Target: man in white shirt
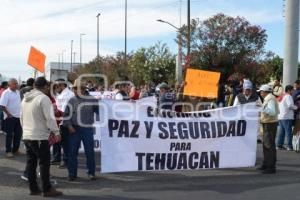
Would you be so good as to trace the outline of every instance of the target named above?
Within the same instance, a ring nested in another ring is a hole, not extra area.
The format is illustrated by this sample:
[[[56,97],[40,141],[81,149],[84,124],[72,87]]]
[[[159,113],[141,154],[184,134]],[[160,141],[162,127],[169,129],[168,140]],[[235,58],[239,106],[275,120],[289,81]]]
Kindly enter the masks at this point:
[[[60,125],[59,129],[60,127],[61,139],[61,143],[57,143],[53,145],[53,159],[50,164],[56,164],[61,163],[59,168],[65,168],[67,163],[68,151],[68,129],[61,124]],[[66,108],[69,101],[74,95],[74,94],[69,88],[65,80],[63,79],[59,79],[55,81],[58,86],[58,90],[59,94],[56,97],[56,102],[58,110],[64,114]],[[61,162],[61,158],[61,146],[63,149],[63,162]]]
[[[277,149],[281,150],[284,149],[283,146],[285,140],[285,136],[287,137],[288,143],[287,149],[288,151],[292,151],[293,150],[292,145],[292,125],[294,118],[294,111],[298,109],[295,105],[293,99],[291,95],[293,91],[293,86],[289,85],[287,85],[285,89],[285,93],[283,97],[279,102],[279,107],[280,113],[278,117],[279,121],[279,134],[277,142]]]
[[[121,83],[118,86],[119,91],[116,93],[115,98],[117,100],[130,100],[128,93],[128,88],[129,84],[125,82]]]
[[[15,78],[11,78],[8,83],[9,85],[8,89],[3,92],[0,101],[0,105],[3,110],[4,114],[4,130],[6,133],[6,157],[8,158],[12,158],[20,153],[19,151],[20,143],[22,136],[22,130],[20,122],[20,113],[21,101],[20,94],[18,90],[18,82]]]

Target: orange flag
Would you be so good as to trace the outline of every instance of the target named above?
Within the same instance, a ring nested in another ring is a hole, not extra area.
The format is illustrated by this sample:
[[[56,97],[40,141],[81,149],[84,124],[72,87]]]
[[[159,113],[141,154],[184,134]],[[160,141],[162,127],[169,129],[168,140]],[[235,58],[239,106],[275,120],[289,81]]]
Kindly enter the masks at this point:
[[[188,68],[186,74],[186,78],[185,80],[186,84],[184,88],[184,95],[211,98],[217,98],[218,94],[218,85],[220,77],[220,73],[216,72],[192,69]]]
[[[31,47],[30,49],[29,58],[28,56],[28,60],[27,64],[31,66],[37,70],[42,73],[44,73],[45,69],[45,62],[46,58],[45,54],[44,54],[40,51],[37,49],[33,47]]]

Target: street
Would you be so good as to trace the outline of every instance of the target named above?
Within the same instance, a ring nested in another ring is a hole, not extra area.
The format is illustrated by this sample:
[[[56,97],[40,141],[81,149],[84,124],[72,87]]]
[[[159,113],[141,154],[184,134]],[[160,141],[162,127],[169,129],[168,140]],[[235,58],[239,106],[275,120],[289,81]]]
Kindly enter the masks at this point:
[[[258,199],[271,200],[292,199],[299,199],[300,167],[300,155],[294,152],[278,151],[278,172],[274,175],[262,175],[253,168],[236,169],[214,170],[180,171],[151,172],[145,173],[129,173],[97,174],[98,178],[96,181],[89,181],[85,173],[85,160],[83,155],[80,156],[80,161],[79,180],[71,183],[67,181],[67,169],[58,169],[56,165],[51,167],[51,173],[58,182],[56,188],[63,191],[65,195],[57,199],[117,199],[115,200],[143,199],[147,200],[154,199],[199,199],[214,200],[219,199],[226,200],[245,199],[243,200]],[[20,177],[24,169],[25,155],[20,156],[13,159],[6,159],[4,155],[4,141],[5,137],[1,134],[0,139],[1,148],[0,159],[0,199],[7,199],[11,200],[16,199],[40,199],[43,197],[35,197],[29,196],[29,191],[26,183]],[[259,143],[258,154],[258,162],[260,162],[262,154],[261,150],[261,146]],[[99,172],[99,164],[97,166]],[[99,158],[99,153],[96,158]],[[97,159],[98,164],[100,159]]]

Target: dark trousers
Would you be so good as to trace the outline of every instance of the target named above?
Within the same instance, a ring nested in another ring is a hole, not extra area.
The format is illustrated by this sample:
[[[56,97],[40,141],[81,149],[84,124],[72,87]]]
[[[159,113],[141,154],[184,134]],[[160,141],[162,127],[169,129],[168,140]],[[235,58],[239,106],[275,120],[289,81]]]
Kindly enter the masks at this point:
[[[81,142],[82,141],[84,148],[86,159],[86,165],[88,169],[88,174],[93,175],[95,175],[95,162],[94,141],[94,135],[93,128],[92,128],[75,127],[76,131],[74,134],[70,134],[69,137],[69,144],[68,165],[69,177],[77,177],[78,159],[77,159],[80,146]]]
[[[54,144],[53,145],[53,150],[52,148],[53,154],[53,158],[52,160],[57,162],[61,162],[61,143],[59,142]]]
[[[22,137],[22,130],[19,118],[11,117],[13,118],[6,118],[4,121],[4,130],[6,133],[6,153],[10,152],[14,153],[18,151],[20,146],[20,142]]]
[[[28,178],[29,184],[29,188],[31,192],[35,192],[39,190],[39,189],[37,181],[37,172],[36,172],[38,161],[39,163],[40,170],[42,185],[42,191],[45,192],[49,191],[51,189],[50,178],[50,149],[49,145],[48,140],[38,141],[24,140],[25,146],[26,146],[27,162]]]
[[[61,149],[63,149],[63,160],[66,164],[67,163],[68,153],[68,139],[69,135],[67,127],[61,125],[60,128],[61,138],[61,142],[53,145],[53,160],[56,161],[60,162],[61,160]]]
[[[275,123],[266,123],[262,124],[263,130],[263,153],[264,157],[263,162],[263,166],[267,168],[268,169],[275,169],[276,167],[277,156],[276,155],[276,146],[275,142],[277,130],[278,123],[277,122]]]

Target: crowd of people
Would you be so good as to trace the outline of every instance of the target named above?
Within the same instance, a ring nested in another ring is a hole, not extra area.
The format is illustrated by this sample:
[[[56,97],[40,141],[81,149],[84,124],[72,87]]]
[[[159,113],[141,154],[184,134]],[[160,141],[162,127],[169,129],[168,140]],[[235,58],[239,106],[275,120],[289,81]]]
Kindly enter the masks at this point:
[[[98,99],[112,99],[126,101],[139,99],[151,96],[157,97],[159,109],[173,109],[178,112],[186,112],[213,108],[217,106],[234,106],[254,102],[261,108],[261,124],[264,159],[259,169],[265,174],[276,173],[276,150],[299,151],[300,115],[300,80],[295,81],[294,86],[289,85],[284,88],[280,85],[280,80],[275,80],[273,86],[263,84],[258,90],[249,79],[242,79],[239,84],[220,85],[219,89],[218,98],[214,100],[214,107],[211,100],[193,97],[188,97],[183,95],[184,84],[171,86],[164,82],[157,85],[146,85],[137,87],[126,81],[117,83],[108,89],[101,85],[96,85],[90,80],[85,82],[77,80],[70,86],[64,79],[59,79],[52,83],[47,81],[44,77],[28,79],[26,85],[18,86],[18,81],[12,78],[7,82],[2,82],[0,92],[0,102],[1,110],[0,114],[1,124],[1,130],[6,134],[6,158],[11,159],[21,154],[20,147],[21,139],[25,143],[27,159],[22,178],[28,181],[31,195],[58,196],[63,194],[52,187],[50,179],[50,165],[57,165],[68,170],[68,180],[73,181],[77,179],[77,173],[78,163],[77,159],[81,141],[83,144],[86,158],[87,176],[91,181],[96,179],[96,170],[94,146],[94,116],[99,114]],[[38,164],[40,168],[40,175],[42,182],[42,190],[37,184],[37,168]],[[195,106],[202,101],[208,102],[207,106]],[[285,137],[288,141],[285,147]],[[49,152],[52,145],[52,153]],[[276,141],[277,131],[278,136]]]

